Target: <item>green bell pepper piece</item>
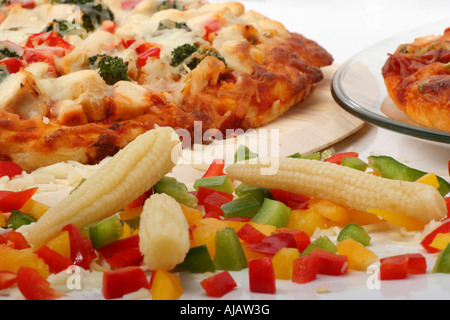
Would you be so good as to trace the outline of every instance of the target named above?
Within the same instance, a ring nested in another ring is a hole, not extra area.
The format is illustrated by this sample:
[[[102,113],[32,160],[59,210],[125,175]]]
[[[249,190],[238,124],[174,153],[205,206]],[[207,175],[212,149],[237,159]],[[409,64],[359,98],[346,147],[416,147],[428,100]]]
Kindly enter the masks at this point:
[[[36,219],[33,217],[16,209],[13,209],[7,221],[6,226],[11,229],[15,230],[24,225],[27,225],[33,223],[31,222],[36,222]]]
[[[215,272],[215,268],[212,260],[207,249],[206,245],[199,245],[201,246],[192,247],[187,253],[184,261],[176,266],[173,271],[176,272],[187,271],[193,273]]]
[[[399,162],[393,158],[388,156],[369,156],[368,159],[369,163],[368,164],[370,168],[372,168],[375,173],[381,174],[383,177],[396,180],[415,181],[426,174],[428,172],[421,171],[410,167],[403,164]],[[444,196],[450,192],[450,185],[447,181],[440,177],[437,177],[440,185],[438,189],[441,195]]]
[[[239,161],[247,160],[258,157],[258,155],[257,153],[253,153],[248,147],[244,145],[240,145],[235,153],[234,160],[235,163]]]
[[[342,159],[341,165],[344,166],[352,168],[358,170],[362,171],[366,171],[368,164],[359,158],[357,157],[344,157],[346,158]]]
[[[120,219],[116,214],[99,222],[89,227],[89,238],[94,249],[97,249],[113,242],[119,239],[123,234],[123,229],[122,224]]]
[[[269,190],[270,189],[260,187],[252,186],[247,185],[243,183],[242,183],[238,186],[237,186],[234,192],[239,197],[241,197],[247,194],[252,194],[261,204],[264,202],[265,198],[269,198],[271,199],[273,198]]]
[[[319,248],[327,251],[333,253],[337,253],[337,248],[335,244],[326,236],[324,236],[316,239],[308,245],[308,246],[302,253],[301,251],[301,255],[305,255],[313,251],[314,249]]]
[[[225,228],[217,231],[215,237],[215,242],[216,252],[213,261],[214,267],[218,270],[239,271],[248,267],[247,260],[242,247],[239,239],[234,229],[230,227]]]
[[[221,176],[216,176],[201,178],[197,179],[194,183],[194,190],[198,190],[200,186],[201,186],[229,193],[233,193],[235,188],[231,180],[230,179],[227,175],[223,175]]]
[[[340,242],[348,238],[351,238],[359,242],[365,246],[369,246],[371,238],[368,234],[365,229],[357,224],[352,222],[352,223],[347,224],[340,232],[337,238],[337,241]]]
[[[286,227],[290,217],[291,211],[290,207],[279,201],[267,198],[266,198],[263,203],[260,209],[256,214],[251,220],[252,222],[265,224],[277,226],[275,227],[280,228]]]
[[[450,273],[450,243],[446,248],[442,249],[437,258],[433,267],[432,272],[435,273]]]
[[[154,185],[153,189],[155,193],[164,193],[169,195],[179,202],[193,208],[197,206],[198,202],[197,197],[189,192],[185,184],[176,180],[176,179],[172,177],[164,176]]]
[[[317,152],[304,156],[297,152],[287,157],[291,158],[304,159],[315,160],[321,160],[321,156],[320,152]]]
[[[223,213],[225,218],[236,217],[245,217],[252,218],[259,210],[261,206],[260,202],[251,194],[247,194],[224,204],[220,207]]]

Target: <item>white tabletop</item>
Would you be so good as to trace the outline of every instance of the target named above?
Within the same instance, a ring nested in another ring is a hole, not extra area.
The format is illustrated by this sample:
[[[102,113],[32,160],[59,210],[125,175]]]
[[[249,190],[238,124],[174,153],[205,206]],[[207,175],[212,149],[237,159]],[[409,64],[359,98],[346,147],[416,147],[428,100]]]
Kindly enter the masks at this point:
[[[305,36],[314,40],[332,54],[337,64],[341,64],[358,52],[382,40],[425,25],[448,18],[450,23],[450,1],[442,0],[423,1],[407,0],[382,0],[378,1],[360,0],[323,0],[317,1],[295,0],[243,0],[246,9],[254,9],[272,19],[282,22],[289,31],[301,33]],[[364,158],[372,154],[380,154],[393,156],[411,166],[422,170],[435,173],[449,180],[448,165],[450,158],[450,145],[432,143],[380,128],[368,125],[361,130],[334,146],[337,151],[345,151],[350,149],[356,151]]]

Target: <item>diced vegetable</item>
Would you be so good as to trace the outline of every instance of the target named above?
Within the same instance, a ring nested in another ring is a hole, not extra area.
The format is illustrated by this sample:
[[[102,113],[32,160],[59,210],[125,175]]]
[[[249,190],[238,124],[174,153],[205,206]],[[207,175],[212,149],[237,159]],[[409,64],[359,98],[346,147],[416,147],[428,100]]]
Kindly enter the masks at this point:
[[[436,260],[432,270],[433,273],[450,273],[450,244],[440,252]]]
[[[248,264],[244,253],[238,237],[234,229],[229,227],[225,228],[217,231],[215,235],[215,247],[216,249],[213,261],[215,268],[219,270],[238,271],[247,268]]]
[[[235,194],[239,197],[241,197],[247,194],[252,194],[261,204],[263,203],[265,198],[272,198],[272,194],[271,193],[267,188],[263,188],[251,186],[249,186],[243,183],[239,184],[235,189]]]
[[[310,197],[304,195],[291,192],[278,189],[270,189],[270,194],[272,195],[273,199],[281,202],[288,206],[293,210],[297,210],[306,209],[308,206],[308,202],[310,199]]]
[[[295,283],[299,283],[301,284],[310,282],[316,279],[318,274],[319,266],[319,258],[317,255],[307,254],[309,255],[304,255],[297,258],[293,260],[293,268],[292,281]]]
[[[33,199],[29,199],[20,209],[20,211],[29,215],[36,219],[39,219],[50,207],[47,205],[43,203],[37,201]]]
[[[192,273],[214,272],[215,268],[212,260],[207,249],[206,245],[201,245],[194,247],[190,248],[183,262],[179,264],[175,267],[174,271],[188,271]]]
[[[323,250],[327,251],[331,253],[337,253],[337,248],[335,244],[326,236],[323,236],[316,239],[308,245],[308,246],[302,253],[301,251],[301,255],[305,255],[312,252],[314,249],[319,248]]]
[[[270,199],[266,198],[263,203],[260,209],[252,219],[251,221],[253,222],[272,225],[276,226],[277,228],[281,228],[286,227],[291,213],[291,209],[280,201]]]
[[[0,290],[11,287],[11,286],[15,284],[17,280],[17,274],[13,272],[5,271],[0,271]]]
[[[48,241],[45,245],[49,247],[51,249],[55,251],[68,258],[71,258],[69,233],[66,231],[61,231],[56,237]]]
[[[366,271],[369,266],[379,260],[378,259],[377,255],[367,248],[362,244],[352,238],[347,238],[337,243],[337,253],[341,255],[347,256],[349,265],[349,269],[362,271]]]
[[[17,276],[17,284],[20,291],[24,296],[28,300],[54,300],[65,296],[63,293],[50,287],[50,284],[36,269],[28,267],[23,267],[18,270]]]
[[[15,230],[19,228],[24,225],[28,225],[32,223],[37,221],[35,218],[16,209],[13,209],[7,221],[7,227],[12,229]]]
[[[340,153],[337,153],[330,156],[322,160],[325,162],[328,162],[340,165],[345,158],[350,157],[358,157],[359,155],[358,153],[354,152],[344,152]]]
[[[293,268],[293,260],[299,257],[299,252],[297,248],[289,248],[285,247],[280,249],[272,258],[272,262],[276,279],[286,280],[290,280],[292,278]]]
[[[342,159],[341,164],[342,166],[346,166],[354,169],[362,171],[366,171],[368,164],[360,159],[360,158],[353,156],[349,156],[351,157],[346,157]]]
[[[373,169],[373,171],[380,174],[384,177],[390,179],[409,181],[415,181],[424,176],[428,172],[421,171],[410,167],[398,161],[391,157],[387,156],[369,156],[368,159],[369,163],[369,167]],[[440,185],[439,190],[440,194],[443,196],[450,192],[450,184],[444,179],[440,177],[437,177]]]
[[[368,234],[364,228],[360,226],[355,223],[350,223],[344,227],[340,232],[338,235],[337,240],[339,242],[349,238],[351,238],[361,243],[362,245],[367,246],[370,244],[371,237]]]
[[[219,217],[223,216],[223,210],[222,212],[221,206],[231,201],[230,200],[230,199],[222,194],[217,193],[213,193],[209,195],[204,199],[203,204],[206,215],[209,215],[214,214],[214,216]]]
[[[134,235],[127,238],[121,239],[102,247],[97,250],[99,252],[107,259],[111,258],[113,256],[120,251],[132,248],[139,248],[139,235]]]
[[[430,247],[440,250],[444,249],[450,242],[450,233],[437,233],[430,245]]]
[[[249,284],[249,288],[251,292],[274,294],[276,293],[276,282],[274,270],[271,259],[268,256],[263,258],[255,259],[251,259],[248,264]]]
[[[248,250],[272,256],[276,254],[280,249],[285,248],[297,248],[297,246],[294,235],[291,233],[283,232],[279,232],[281,233],[276,233],[266,237],[259,242],[251,244],[247,247]]]
[[[179,299],[182,294],[184,290],[177,275],[164,270],[159,269],[153,272],[151,280],[151,292],[152,300],[175,300]]]
[[[30,245],[25,238],[22,233],[14,231],[15,230],[11,230],[9,231],[4,233],[0,235],[0,245],[6,245],[10,246],[12,244],[14,249],[18,249],[19,250],[23,249],[30,248]]]
[[[330,226],[329,221],[319,213],[315,208],[309,208],[305,210],[292,210],[287,226],[290,229],[297,229],[306,232],[309,236],[313,235],[316,229],[325,229]]]
[[[236,217],[247,217],[251,218],[254,217],[261,207],[260,202],[251,194],[246,194],[242,196],[224,204],[220,206],[221,211],[222,211],[225,218]]]
[[[14,209],[18,210],[34,195],[37,190],[37,187],[32,188],[21,191],[12,191],[0,190],[0,212],[10,212]]]
[[[226,197],[229,201],[233,200],[234,197],[232,193],[222,191],[206,187],[200,186],[199,186],[197,194],[198,202],[198,204],[203,205],[205,199],[210,195],[216,193],[221,195],[222,196]]]
[[[442,224],[427,235],[424,238],[420,243],[423,248],[429,253],[435,253],[439,252],[439,250],[430,246],[430,245],[438,233],[450,233],[450,221],[448,221]]]
[[[408,258],[408,273],[411,274],[422,274],[426,273],[427,269],[427,263],[426,259],[422,254],[418,253],[409,253],[407,254]]]
[[[19,165],[13,162],[5,161],[0,161],[0,177],[7,176],[11,179],[16,176],[22,174],[23,170]]]
[[[247,146],[243,145],[239,145],[239,146],[235,153],[234,162],[242,161],[247,160],[258,157],[258,155],[257,153],[253,153]]]
[[[109,265],[116,268],[122,268],[134,266],[140,266],[143,260],[143,256],[138,247],[130,247],[132,248],[127,248],[119,251],[106,260]]]
[[[214,159],[210,165],[207,170],[203,175],[202,178],[204,178],[214,176],[220,176],[225,175],[224,171],[225,161],[222,159]]]
[[[179,202],[190,207],[196,207],[198,203],[198,199],[192,194],[190,194],[185,184],[176,180],[176,179],[172,177],[164,176],[154,185],[153,189],[155,193],[165,193],[169,195],[175,199]]]
[[[69,224],[62,229],[62,231],[67,231],[69,235],[71,259],[75,265],[77,265],[87,270],[90,270],[90,265],[92,261],[96,258],[96,254],[88,238],[83,237],[81,232],[74,224]]]
[[[95,250],[104,246],[109,244],[121,238],[124,232],[120,218],[116,214],[103,220],[89,227],[89,238]]]
[[[392,256],[380,259],[380,280],[392,280],[403,279],[407,278],[408,274],[408,255],[395,255],[397,256]]]
[[[408,231],[412,231],[423,230],[427,223],[427,222],[417,219],[411,216],[409,216],[392,211],[379,208],[373,208],[368,210],[369,213],[372,213],[385,220],[390,222],[396,226],[405,228]]]
[[[103,273],[102,292],[105,299],[115,299],[123,297],[126,294],[134,292],[142,288],[149,289],[150,287],[149,282],[145,273],[140,267],[130,267],[116,270],[106,271]]]
[[[49,271],[52,273],[58,273],[66,269],[73,264],[72,260],[70,258],[66,257],[44,245],[34,252],[41,258],[42,258],[49,267]]]
[[[223,296],[234,289],[237,285],[236,283],[228,271],[226,270],[215,274],[201,281],[200,284],[207,294],[209,296],[218,298]]]
[[[216,176],[197,179],[194,183],[194,189],[198,191],[199,187],[205,187],[214,189],[220,191],[230,193],[230,194],[234,192],[234,186],[232,182],[228,176],[226,175],[222,175],[224,176]]]
[[[263,240],[266,236],[266,235],[257,229],[251,224],[247,222],[244,226],[237,231],[237,236],[242,240],[249,244],[256,243],[257,243]]]
[[[21,267],[28,267],[37,270],[42,277],[46,279],[49,274],[49,268],[45,261],[38,256],[38,255],[34,253],[32,248],[29,248],[20,250],[11,248],[6,246],[0,245],[0,271],[7,271],[17,273]]]
[[[434,173],[427,173],[415,181],[417,182],[427,184],[432,186],[438,189],[440,186],[439,181]]]
[[[347,256],[336,254],[319,248],[315,248],[309,255],[316,255],[319,260],[319,265],[318,272],[319,274],[334,275],[342,275],[347,273],[349,265]]]
[[[294,236],[297,248],[300,253],[304,251],[310,244],[311,243],[311,239],[309,235],[305,232],[301,230],[293,230],[286,228],[280,228],[276,230],[278,231],[276,232],[287,232],[293,234]]]

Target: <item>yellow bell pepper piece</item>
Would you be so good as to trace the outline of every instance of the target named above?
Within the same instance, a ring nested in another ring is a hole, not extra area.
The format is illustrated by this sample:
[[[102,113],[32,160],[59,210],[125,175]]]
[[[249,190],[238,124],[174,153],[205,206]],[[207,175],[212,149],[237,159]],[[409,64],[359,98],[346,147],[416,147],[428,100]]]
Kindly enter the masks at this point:
[[[203,225],[195,228],[192,232],[192,239],[193,244],[190,246],[193,247],[202,245],[206,245],[208,252],[212,258],[213,257],[214,257],[216,249],[215,248],[215,235],[218,229],[212,226],[208,225]]]
[[[356,223],[357,224],[361,226],[366,225],[382,222],[382,219],[376,215],[375,214],[364,211],[350,209],[349,211],[350,217],[350,222]]]
[[[119,238],[122,239],[127,238],[131,236],[131,228],[128,223],[124,222],[126,223],[123,223],[123,233],[121,237]]]
[[[120,217],[122,221],[130,220],[138,217],[141,215],[143,208],[143,206],[139,206],[131,208],[126,208],[119,213],[119,217]]]
[[[201,219],[203,215],[201,210],[194,208],[192,208],[180,203],[181,208],[185,216],[189,226],[194,226],[197,221],[197,220]]]
[[[0,246],[0,271],[7,271],[17,273],[21,267],[30,267],[36,269],[43,278],[47,278],[49,274],[49,268],[47,264],[38,255],[34,253],[32,248],[18,250],[8,247],[4,246]]]
[[[440,186],[440,184],[438,180],[436,175],[433,173],[428,173],[415,181],[417,182],[430,185],[436,188],[437,190]]]
[[[286,280],[290,280],[292,278],[293,266],[293,260],[299,257],[299,253],[298,249],[294,248],[282,248],[271,258],[273,266],[276,279]]]
[[[61,231],[57,236],[47,242],[46,245],[47,246],[51,249],[59,253],[64,256],[69,258],[71,257],[70,248],[70,242],[69,235],[68,231]]]
[[[287,228],[294,230],[296,229],[301,230],[308,234],[311,237],[316,229],[324,229],[329,227],[329,221],[319,213],[315,208],[309,208],[305,210],[292,210],[289,220],[287,224]]]
[[[36,219],[38,219],[51,207],[43,203],[37,201],[33,199],[28,199],[25,203],[19,210],[27,214],[28,214]]]
[[[431,247],[441,250],[447,247],[447,246],[450,242],[450,233],[438,233],[430,244]]]
[[[337,223],[340,225],[346,225],[349,223],[350,217],[349,211],[345,207],[338,205],[331,201],[324,199],[313,199],[309,201],[309,206],[313,208],[318,212],[324,217],[329,220]]]
[[[202,218],[204,219],[200,219],[195,222],[195,226],[199,227],[202,226],[207,225],[212,227],[216,229],[217,230],[223,229],[227,227],[227,224],[221,220],[214,218]]]
[[[370,250],[366,247],[357,241],[351,238],[348,238],[344,240],[337,243],[337,252],[338,254],[347,256],[349,264],[349,269],[361,271],[366,271],[369,265],[375,263],[378,259],[377,255]]]
[[[184,290],[177,275],[169,272],[165,270],[160,269],[153,272],[151,286],[151,292],[152,300],[175,300],[179,299],[182,294]]]
[[[0,211],[0,227],[2,227],[2,228],[6,227],[6,220],[2,213]]]
[[[368,212],[375,214],[379,217],[385,220],[390,222],[396,226],[405,228],[408,231],[413,231],[422,230],[426,226],[427,222],[422,221],[415,218],[387,210],[379,208],[373,208],[368,210]]]
[[[276,230],[276,226],[272,225],[264,224],[250,221],[249,224],[262,233],[267,236],[268,236],[275,232]]]

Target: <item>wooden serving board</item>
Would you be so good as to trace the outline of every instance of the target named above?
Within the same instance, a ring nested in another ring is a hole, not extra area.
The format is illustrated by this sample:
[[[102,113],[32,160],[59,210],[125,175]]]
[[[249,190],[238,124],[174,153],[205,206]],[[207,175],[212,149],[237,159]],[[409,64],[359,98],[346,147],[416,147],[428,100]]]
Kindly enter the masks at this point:
[[[342,109],[333,99],[330,90],[331,82],[337,66],[333,65],[322,69],[325,77],[318,85],[313,93],[304,101],[293,107],[287,112],[269,124],[255,130],[250,130],[233,138],[220,141],[216,140],[208,145],[195,145],[193,150],[183,150],[181,163],[175,170],[184,170],[183,164],[189,165],[197,169],[205,170],[214,158],[223,158],[228,165],[234,162],[234,153],[241,144],[248,146],[251,151],[261,156],[286,156],[298,152],[305,155],[327,148],[354,133],[363,127],[364,122]],[[182,175],[188,178],[190,173],[183,171]]]

